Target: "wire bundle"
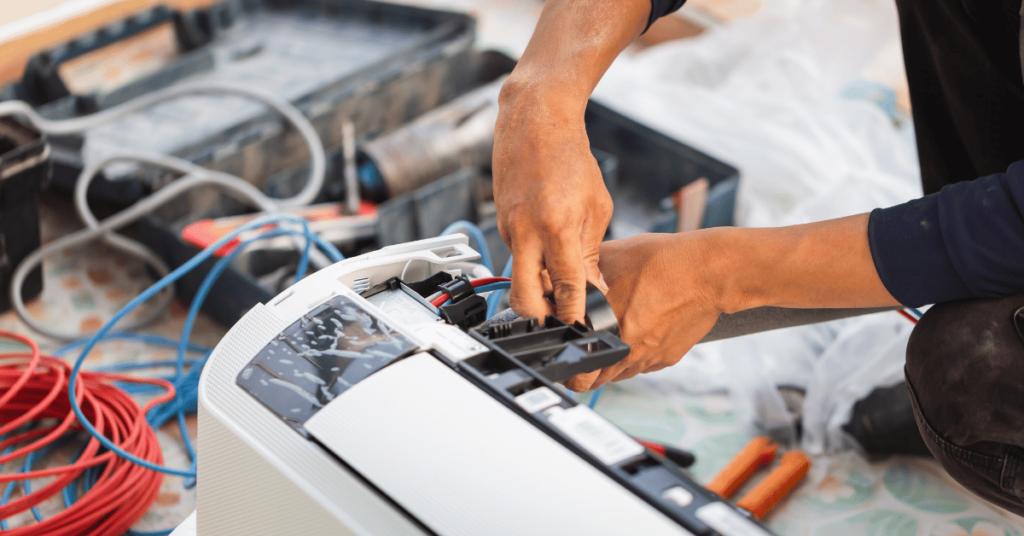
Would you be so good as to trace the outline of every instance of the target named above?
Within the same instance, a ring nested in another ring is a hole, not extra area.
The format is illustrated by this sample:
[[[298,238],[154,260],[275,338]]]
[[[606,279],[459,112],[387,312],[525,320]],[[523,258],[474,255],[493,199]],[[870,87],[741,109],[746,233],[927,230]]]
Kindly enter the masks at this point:
[[[0,500],[0,519],[31,509],[38,524],[11,532],[15,534],[166,534],[169,530],[145,533],[127,530],[147,511],[160,489],[163,473],[184,477],[186,488],[195,485],[196,454],[185,426],[185,412],[195,412],[199,376],[210,350],[187,344],[201,306],[216,279],[235,257],[254,241],[285,235],[305,236],[305,243],[296,276],[300,280],[305,274],[313,244],[337,262],[343,258],[338,250],[310,231],[304,219],[289,215],[270,215],[257,218],[238,228],[153,285],[120,310],[97,334],[59,349],[57,353],[81,349],[72,366],[56,358],[40,355],[38,348],[29,338],[0,334],[22,342],[33,350],[29,353],[0,355],[0,422],[6,422],[0,431],[0,450],[32,441],[29,445],[0,454],[0,464],[25,456],[20,473],[0,476],[0,481],[9,483]],[[226,242],[247,231],[270,225],[263,235],[243,241],[232,253],[218,260],[202,282],[186,317],[181,341],[172,341],[152,335],[110,332],[111,327],[132,310],[214,254]],[[111,365],[107,370],[126,371],[165,366],[175,367],[175,375],[163,378],[145,379],[104,372],[81,371],[85,358],[96,344],[108,339],[127,339],[178,348],[176,361]],[[153,429],[176,417],[191,464],[187,469],[166,468]],[[57,446],[73,439],[82,430],[92,436],[66,467],[34,472],[30,466]],[[61,490],[66,510],[45,521],[35,506]],[[59,475],[57,480],[32,494],[28,479]],[[134,394],[162,393],[141,408],[126,390]],[[6,505],[18,481],[22,481],[25,497]],[[38,421],[59,418],[61,424],[55,427]],[[189,352],[206,354],[202,359],[185,359]],[[68,524],[69,516],[87,515],[84,520]]]
[[[199,82],[172,86],[91,115],[61,120],[52,120],[42,117],[27,103],[15,100],[0,102],[0,116],[18,115],[46,134],[57,135],[85,131],[171,99],[192,95],[213,94],[235,95],[260,101],[285,118],[296,130],[309,149],[310,165],[308,179],[296,196],[281,199],[269,197],[244,179],[223,172],[207,169],[175,156],[134,152],[115,154],[85,166],[76,182],[75,198],[76,210],[86,228],[62,237],[34,251],[21,262],[11,275],[10,294],[12,305],[21,320],[34,330],[55,339],[67,341],[78,339],[82,334],[62,332],[32,318],[21,297],[21,289],[29,273],[48,256],[65,249],[97,240],[140,259],[163,277],[171,270],[158,255],[143,244],[113,232],[149,214],[172,199],[200,186],[211,186],[244,203],[266,212],[309,205],[320,193],[324,182],[326,158],[322,143],[313,126],[299,110],[275,94],[256,88],[220,82]],[[106,166],[120,162],[134,162],[147,166],[178,173],[183,175],[133,205],[99,222],[87,204],[87,192],[92,181]],[[120,328],[127,330],[138,328],[152,321],[169,307],[174,292],[167,291],[159,297],[153,310],[138,318],[126,320]],[[320,268],[331,262],[314,250],[312,261]]]
[[[511,283],[511,279],[504,277],[491,277],[477,279],[470,282],[478,294],[481,294],[510,288]],[[439,292],[428,297],[428,301],[435,307],[439,307],[450,301],[450,295]]]
[[[921,311],[915,308],[905,308],[907,309],[896,310],[899,314],[911,322],[916,325],[920,319],[924,315]]]
[[[43,355],[32,339],[0,331],[0,337],[24,343],[31,351],[0,354],[0,422],[4,423],[0,428],[0,465],[25,457],[21,473],[0,475],[0,482],[8,483],[0,501],[0,519],[31,509],[37,524],[7,531],[11,535],[46,535],[55,536],[83,534],[121,535],[143,516],[159,493],[162,475],[125,460],[104,449],[96,439],[87,440],[74,463],[52,469],[32,470],[32,464],[57,446],[77,438],[82,429],[68,400],[71,366],[59,359]],[[163,464],[163,457],[155,433],[145,420],[149,410],[174,398],[176,393],[172,383],[162,379],[138,378],[114,374],[82,371],[78,378],[77,402],[102,435],[119,448],[151,463]],[[156,386],[165,392],[141,406],[126,392],[114,386],[114,381]],[[66,509],[47,519],[43,519],[36,506],[58,493],[64,493]],[[88,471],[92,477],[91,487],[71,505],[67,499]],[[57,477],[40,489],[32,491],[28,481],[45,477]],[[8,501],[18,481],[23,481],[23,496],[12,502]]]
[[[336,248],[311,232],[303,219],[289,215],[269,215],[255,219],[234,230],[167,275],[121,309],[96,334],[59,349],[56,353],[80,350],[72,366],[54,357],[42,356],[31,339],[0,332],[0,336],[20,341],[32,348],[30,353],[0,354],[0,423],[0,451],[0,465],[25,457],[19,473],[0,475],[0,483],[8,483],[0,499],[0,529],[7,529],[4,519],[30,509],[38,523],[11,531],[15,534],[165,534],[169,531],[142,533],[129,530],[146,512],[161,489],[162,474],[184,476],[186,488],[195,485],[196,454],[185,426],[185,412],[195,412],[199,376],[210,350],[188,344],[192,326],[212,285],[232,260],[252,242],[286,234],[306,238],[295,279],[304,277],[313,244],[325,252],[334,262],[343,258]],[[265,228],[265,235],[246,240],[214,265],[199,288],[189,310],[180,341],[172,341],[151,335],[111,332],[111,328],[127,314],[215,253],[221,246],[247,230]],[[93,346],[108,339],[128,339],[178,348],[176,361],[122,364],[105,367],[109,371],[128,371],[166,366],[175,366],[175,375],[146,379],[105,372],[88,372],[80,369]],[[183,443],[192,461],[188,470],[166,467],[153,429],[176,417]],[[75,439],[83,430],[91,436],[66,467],[32,471],[32,465],[56,447]],[[35,506],[61,492],[66,510],[45,521]],[[473,283],[482,292],[508,287],[508,278],[487,278]],[[57,479],[33,493],[29,480],[56,475]],[[159,393],[141,408],[131,396]],[[19,480],[25,496],[7,504]],[[200,359],[185,359],[188,352],[206,354]]]

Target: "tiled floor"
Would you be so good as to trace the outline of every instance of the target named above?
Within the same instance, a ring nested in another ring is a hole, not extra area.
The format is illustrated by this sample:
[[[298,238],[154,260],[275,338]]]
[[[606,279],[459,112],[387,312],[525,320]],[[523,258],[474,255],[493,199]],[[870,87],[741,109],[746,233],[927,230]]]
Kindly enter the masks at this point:
[[[850,452],[842,456],[814,459],[814,468],[805,483],[769,517],[769,527],[782,536],[1024,536],[1024,520],[993,509],[950,480],[932,460],[897,458],[872,462]],[[632,435],[683,447],[695,453],[698,462],[690,470],[699,481],[707,482],[756,432],[736,414],[728,395],[690,395],[670,383],[641,378],[608,387],[597,406],[598,411]],[[42,298],[32,303],[32,314],[67,329],[96,327],[146,285],[148,280],[137,262],[101,248],[88,247],[45,262],[46,289]],[[180,478],[166,477],[158,499],[137,528],[151,530],[170,527],[184,519],[195,506],[195,489],[185,489]],[[110,342],[91,354],[86,361],[90,365],[169,359],[172,350],[148,347],[136,342]],[[165,427],[159,434],[168,464],[185,468],[188,460],[174,427]],[[48,209],[45,214],[44,239],[50,239],[75,227],[66,210]],[[176,339],[184,316],[184,309],[176,305],[167,316],[146,330]],[[200,319],[193,341],[213,347],[224,331],[206,319]],[[32,335],[10,312],[0,316],[0,328]],[[51,501],[40,508],[44,517],[60,510],[60,501]],[[28,513],[11,520],[13,526],[32,522]],[[58,455],[51,463],[62,462]]]
[[[778,536],[1021,536],[1024,532],[1024,519],[991,507],[951,480],[932,459],[896,457],[874,462],[852,452],[843,455],[813,459],[813,468],[804,483],[768,517],[767,524]],[[690,470],[698,481],[707,482],[757,433],[734,413],[728,395],[690,395],[665,382],[641,378],[608,387],[594,409],[632,435],[682,447],[693,452],[698,461]],[[756,476],[746,486],[756,484]]]

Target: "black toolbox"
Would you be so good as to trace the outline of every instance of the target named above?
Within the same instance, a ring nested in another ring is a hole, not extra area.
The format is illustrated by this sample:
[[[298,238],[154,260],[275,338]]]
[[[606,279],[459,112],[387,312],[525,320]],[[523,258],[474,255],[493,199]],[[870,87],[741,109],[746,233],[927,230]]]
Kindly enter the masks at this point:
[[[389,131],[452,97],[469,82],[458,78],[470,56],[475,24],[471,16],[366,0],[227,0],[202,10],[184,13],[157,8],[113,24],[31,58],[22,80],[0,91],[0,98],[33,97],[42,116],[64,118],[105,109],[140,95],[182,82],[225,81],[267,89],[286,98],[312,121],[330,156],[341,148],[341,122],[351,120],[361,139]],[[240,97],[207,95],[175,99],[91,130],[82,137],[66,136],[54,140],[54,186],[71,190],[85,159],[94,162],[112,153],[139,150],[179,156],[203,166],[241,176],[263,189],[284,197],[297,185],[271,182],[281,171],[306,163],[306,152],[293,150],[301,144],[298,135],[261,104]],[[129,165],[110,166],[90,187],[90,198],[126,206],[170,179],[166,172]],[[120,66],[112,72],[135,74],[123,80],[106,80],[108,63],[122,63],[123,55],[109,56],[129,45],[143,47],[149,43],[155,65]],[[178,203],[178,210],[199,211],[199,196],[193,196],[187,208]],[[149,42],[162,30],[165,34],[164,50]]]
[[[47,139],[41,133],[10,118],[0,118],[0,313],[11,307],[9,290],[14,271],[23,260],[41,245],[39,210],[39,194],[49,180],[51,169]],[[42,290],[41,264],[29,273],[19,291],[26,303],[40,294]]]

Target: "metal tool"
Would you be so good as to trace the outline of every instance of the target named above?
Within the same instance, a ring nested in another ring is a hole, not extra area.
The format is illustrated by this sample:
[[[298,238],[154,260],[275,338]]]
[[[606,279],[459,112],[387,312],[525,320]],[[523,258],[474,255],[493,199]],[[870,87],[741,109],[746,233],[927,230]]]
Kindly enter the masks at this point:
[[[498,110],[498,94],[505,77],[501,78],[471,91],[433,110],[398,130],[362,144],[360,150],[366,162],[360,168],[360,179],[366,193],[371,199],[378,201],[412,191],[435,180],[467,167],[472,168],[490,164],[493,146],[494,128]]]

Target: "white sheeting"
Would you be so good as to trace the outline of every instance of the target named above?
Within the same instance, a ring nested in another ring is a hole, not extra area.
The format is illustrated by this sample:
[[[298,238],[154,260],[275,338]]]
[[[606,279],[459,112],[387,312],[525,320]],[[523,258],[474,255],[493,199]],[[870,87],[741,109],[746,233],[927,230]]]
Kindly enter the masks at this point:
[[[615,109],[738,167],[741,173],[736,214],[739,226],[778,226],[839,217],[899,203],[921,195],[916,151],[909,121],[901,128],[874,102],[843,99],[843,89],[857,81],[879,54],[899,51],[895,5],[889,0],[769,0],[760,14],[711,31],[699,38],[668,43],[616,61],[595,92],[595,98]],[[729,388],[749,414],[771,428],[784,420],[784,407],[773,385],[790,384],[806,388],[803,447],[811,453],[834,452],[849,446],[839,428],[847,420],[853,403],[876,386],[900,382],[910,323],[893,312],[879,315],[756,335],[696,347],[681,363],[654,376],[698,391]]]

